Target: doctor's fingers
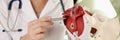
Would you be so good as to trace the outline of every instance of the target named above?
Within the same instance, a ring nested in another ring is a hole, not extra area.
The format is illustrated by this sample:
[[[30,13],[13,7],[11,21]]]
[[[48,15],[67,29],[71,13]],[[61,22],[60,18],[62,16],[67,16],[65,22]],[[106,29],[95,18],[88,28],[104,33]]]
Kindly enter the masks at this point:
[[[34,20],[28,23],[32,24],[38,22],[42,22],[40,21],[44,22],[52,20],[51,19],[51,17],[45,17],[41,18]]]
[[[41,39],[45,37],[47,33],[47,29],[43,27],[41,28],[39,28],[35,30],[36,35],[35,33],[36,37],[36,38],[40,38]]]
[[[46,33],[47,30],[43,27],[39,27],[41,28],[38,28],[29,32],[31,36],[32,39],[37,40],[41,39],[45,37]]]
[[[43,40],[41,39],[45,38],[46,34],[37,34],[36,37],[38,40]]]
[[[46,34],[47,33],[47,29],[44,27],[38,27],[40,28],[36,28],[34,31],[34,33],[39,34]]]
[[[38,34],[31,37],[33,40],[41,40],[46,37],[44,36],[47,34]]]

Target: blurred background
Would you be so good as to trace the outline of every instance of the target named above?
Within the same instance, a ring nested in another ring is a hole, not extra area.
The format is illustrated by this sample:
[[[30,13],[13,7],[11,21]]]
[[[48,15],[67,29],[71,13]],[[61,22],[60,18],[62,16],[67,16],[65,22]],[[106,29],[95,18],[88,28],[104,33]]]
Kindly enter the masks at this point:
[[[111,2],[117,13],[117,19],[118,17],[120,22],[120,0],[111,0]],[[120,40],[120,33],[119,36],[117,40]]]
[[[117,19],[118,17],[120,22],[120,0],[111,0],[111,2],[117,13]],[[117,40],[120,40],[120,36],[119,36]]]
[[[111,2],[117,13],[117,17],[119,18],[120,21],[120,0],[111,0]]]

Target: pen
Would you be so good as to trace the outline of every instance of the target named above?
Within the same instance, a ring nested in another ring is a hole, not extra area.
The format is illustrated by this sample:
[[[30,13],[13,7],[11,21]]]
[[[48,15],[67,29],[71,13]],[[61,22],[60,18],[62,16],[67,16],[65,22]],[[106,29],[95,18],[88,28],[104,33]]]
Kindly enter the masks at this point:
[[[65,19],[67,18],[63,18],[61,17],[59,18],[51,18],[51,21],[60,21]]]

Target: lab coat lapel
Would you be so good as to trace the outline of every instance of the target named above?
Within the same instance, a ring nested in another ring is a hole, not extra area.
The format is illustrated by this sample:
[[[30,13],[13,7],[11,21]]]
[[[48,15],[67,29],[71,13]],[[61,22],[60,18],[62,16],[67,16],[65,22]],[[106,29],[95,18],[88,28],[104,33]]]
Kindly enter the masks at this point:
[[[61,2],[59,0],[48,0],[48,2],[47,3],[43,10],[41,13],[39,18],[41,17],[44,17],[44,16],[55,16],[56,15],[57,16],[56,14],[58,14],[58,13],[55,14],[55,11],[57,11],[57,9],[59,9],[58,4]],[[54,8],[58,7],[57,9]],[[62,7],[60,6],[60,7]],[[61,14],[59,13],[59,14]]]
[[[0,0],[0,6],[1,4],[0,9],[1,9],[0,12],[0,26],[1,24],[0,28],[2,28],[3,26],[7,29],[5,30],[8,30],[7,23],[7,19],[6,21],[8,12],[7,9],[7,2],[9,1],[5,0]],[[0,31],[4,29],[5,28],[1,29]]]
[[[30,0],[24,0],[23,2],[23,6],[22,11],[25,13],[23,13],[25,17],[23,18],[27,17],[28,20],[32,20],[37,19],[37,16],[36,16],[31,4]]]
[[[40,14],[39,18],[46,16],[53,16],[53,13],[55,17],[56,14],[54,14],[54,11],[57,9],[55,9],[58,5],[60,2],[59,0],[48,0],[47,4],[45,6]],[[27,0],[23,1],[23,8],[22,8],[25,13],[24,12],[24,16],[26,16],[33,20],[33,19],[37,19],[37,16],[36,16],[33,8],[32,7],[30,0]],[[61,12],[63,10],[59,11]],[[56,13],[58,14],[60,14],[60,13]],[[60,7],[61,7],[61,6],[60,5]]]
[[[23,35],[27,33],[27,31],[26,31],[28,27],[27,27],[29,22],[33,21],[33,20],[37,19],[37,16],[36,16],[34,11],[30,2],[30,0],[23,0],[25,1],[21,1],[23,2],[22,8],[21,11],[22,9],[21,18],[22,20],[21,21],[22,25],[21,26],[24,31],[23,30]]]
[[[59,18],[60,13],[57,13],[63,11],[61,10],[62,11],[58,10],[57,12],[55,8],[57,7],[57,9],[61,9],[63,8],[60,8],[61,6],[59,8],[58,4],[60,3],[59,0],[48,0],[47,4],[46,5],[40,14],[39,18],[47,16],[54,16],[54,17],[58,16]],[[22,13],[23,12],[25,12],[21,14],[23,14],[22,17],[23,18],[25,18],[23,20],[27,21],[27,23],[30,21],[37,19],[37,16],[36,16],[31,4],[30,0],[24,0],[23,3]],[[26,22],[25,21],[25,23],[26,23]]]

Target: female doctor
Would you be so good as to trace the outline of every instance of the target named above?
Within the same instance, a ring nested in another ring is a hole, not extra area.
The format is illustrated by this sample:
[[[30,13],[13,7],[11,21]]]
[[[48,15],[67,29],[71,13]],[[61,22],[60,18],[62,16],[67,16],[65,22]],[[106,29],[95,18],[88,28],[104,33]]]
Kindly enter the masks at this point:
[[[61,5],[61,1],[59,0],[0,0],[0,6],[1,4],[0,9],[0,40],[63,40],[64,38],[63,39],[65,32],[65,30],[64,25],[62,20],[56,21],[51,21],[52,18],[58,18],[62,17],[62,14],[63,10]],[[73,5],[73,0],[63,0],[63,2],[65,9],[71,8]]]

